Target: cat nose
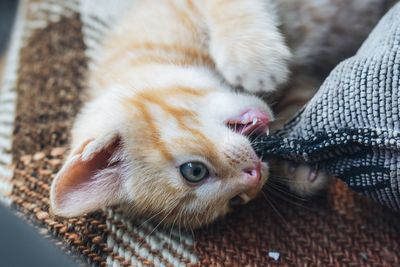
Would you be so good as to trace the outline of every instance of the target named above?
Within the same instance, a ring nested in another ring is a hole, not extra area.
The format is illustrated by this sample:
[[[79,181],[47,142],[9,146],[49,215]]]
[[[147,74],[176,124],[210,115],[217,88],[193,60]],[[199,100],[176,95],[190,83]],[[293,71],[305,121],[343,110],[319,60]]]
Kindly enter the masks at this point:
[[[261,163],[262,162],[258,161],[251,167],[243,169],[245,183],[250,186],[256,186],[260,183],[261,177]]]

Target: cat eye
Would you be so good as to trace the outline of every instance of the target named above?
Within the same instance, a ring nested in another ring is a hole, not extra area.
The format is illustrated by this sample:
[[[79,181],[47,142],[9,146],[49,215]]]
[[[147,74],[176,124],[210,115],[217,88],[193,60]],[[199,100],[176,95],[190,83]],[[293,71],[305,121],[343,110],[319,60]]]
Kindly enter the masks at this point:
[[[205,179],[205,178],[209,177],[209,173],[208,169],[203,163],[199,162],[188,162],[183,164],[179,167],[181,175],[189,182],[192,183],[198,183]]]

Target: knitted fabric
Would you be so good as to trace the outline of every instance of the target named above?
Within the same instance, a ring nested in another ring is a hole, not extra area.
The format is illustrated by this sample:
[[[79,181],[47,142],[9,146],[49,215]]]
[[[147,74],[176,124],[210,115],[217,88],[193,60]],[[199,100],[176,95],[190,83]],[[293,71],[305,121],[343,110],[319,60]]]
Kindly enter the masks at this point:
[[[400,209],[400,118],[399,114],[400,106],[400,4],[397,4],[379,23],[356,54],[338,65],[331,73],[317,93],[295,118],[288,123],[273,136],[263,136],[254,141],[257,152],[264,157],[279,157],[299,162],[316,163],[330,173],[340,178],[352,189],[366,195],[383,204],[395,209]]]

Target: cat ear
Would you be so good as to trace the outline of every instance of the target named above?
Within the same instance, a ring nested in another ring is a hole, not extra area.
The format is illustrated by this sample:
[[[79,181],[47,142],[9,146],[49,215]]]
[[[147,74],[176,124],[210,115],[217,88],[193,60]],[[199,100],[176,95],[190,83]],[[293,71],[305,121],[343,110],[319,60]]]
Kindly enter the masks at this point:
[[[106,140],[88,140],[75,149],[55,178],[52,184],[50,194],[50,201],[52,212],[56,215],[64,217],[72,217],[76,216],[118,203],[124,199],[122,187],[123,183],[121,173],[122,155],[122,142],[119,137]]]

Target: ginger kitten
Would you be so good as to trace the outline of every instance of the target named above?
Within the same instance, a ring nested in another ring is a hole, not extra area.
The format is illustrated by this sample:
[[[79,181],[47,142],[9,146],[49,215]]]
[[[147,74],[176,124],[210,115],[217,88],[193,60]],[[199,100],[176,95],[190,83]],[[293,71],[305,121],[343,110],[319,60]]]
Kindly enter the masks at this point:
[[[277,27],[278,23],[273,5],[268,0],[175,0],[151,1],[139,0],[104,40],[103,56],[90,76],[88,93],[90,97],[77,118],[72,131],[72,149],[69,157],[53,182],[51,189],[51,208],[55,215],[71,217],[120,203],[133,215],[151,217],[167,224],[179,223],[188,227],[197,227],[208,223],[225,214],[237,203],[246,203],[257,195],[268,178],[268,165],[258,158],[250,145],[249,136],[266,132],[273,117],[270,108],[253,93],[272,91],[287,78],[290,53]]]

